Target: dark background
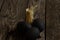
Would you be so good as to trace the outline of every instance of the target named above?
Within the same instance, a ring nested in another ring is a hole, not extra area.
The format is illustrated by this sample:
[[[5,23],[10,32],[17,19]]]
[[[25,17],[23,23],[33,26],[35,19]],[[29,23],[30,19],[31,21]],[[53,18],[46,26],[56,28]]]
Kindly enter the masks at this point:
[[[6,35],[5,35],[7,31],[8,30],[9,30],[9,31],[14,29],[17,22],[22,19],[25,19],[25,12],[26,14],[25,10],[30,3],[31,5],[32,1],[32,0],[31,0],[28,2],[28,0],[0,0],[0,40],[4,40],[4,39]],[[46,20],[46,40],[60,40],[60,0],[39,0],[36,2],[38,5],[39,5],[37,9],[39,10],[37,12],[36,10],[36,15],[40,14],[39,15],[38,17],[41,17],[39,18],[45,22],[45,18]],[[42,36],[41,40],[44,40],[44,32],[42,32],[41,35]],[[37,1],[35,0],[33,0],[33,1],[33,3],[36,3],[34,1]],[[46,15],[45,14],[46,11]],[[46,18],[44,17],[46,16]],[[46,9],[45,10],[45,8],[46,8]],[[8,28],[9,28],[10,29],[8,29]],[[33,4],[33,5],[34,5],[34,4]]]
[[[46,39],[49,40],[60,40],[60,0],[46,0]]]

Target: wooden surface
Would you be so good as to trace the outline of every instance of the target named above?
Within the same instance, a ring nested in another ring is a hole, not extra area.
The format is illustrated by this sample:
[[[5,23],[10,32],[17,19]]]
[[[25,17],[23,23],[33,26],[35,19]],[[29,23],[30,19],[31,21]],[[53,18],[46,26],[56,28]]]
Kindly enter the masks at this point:
[[[60,0],[47,0],[46,3],[46,26],[47,24],[46,29],[46,40],[60,40]]]

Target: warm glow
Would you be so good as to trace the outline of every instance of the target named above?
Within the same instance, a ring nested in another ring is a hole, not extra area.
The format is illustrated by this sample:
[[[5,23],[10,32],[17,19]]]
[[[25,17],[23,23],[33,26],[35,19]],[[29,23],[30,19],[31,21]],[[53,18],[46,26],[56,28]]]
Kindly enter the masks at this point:
[[[35,6],[31,6],[31,7],[26,9],[26,22],[31,23],[33,21],[34,17],[33,18],[34,14],[34,10],[37,6],[36,4]]]

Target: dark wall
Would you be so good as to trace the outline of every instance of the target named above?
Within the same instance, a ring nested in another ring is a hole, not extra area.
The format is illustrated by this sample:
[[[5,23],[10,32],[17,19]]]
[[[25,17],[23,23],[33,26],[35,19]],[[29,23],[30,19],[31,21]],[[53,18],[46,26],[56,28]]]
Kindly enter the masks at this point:
[[[60,0],[47,0],[46,3],[46,36],[47,40],[60,40]]]
[[[25,10],[27,6],[27,0],[0,0],[0,40],[6,40],[4,39],[6,35],[5,35],[7,31],[13,30],[15,26],[15,25],[21,18],[24,19],[25,17]]]

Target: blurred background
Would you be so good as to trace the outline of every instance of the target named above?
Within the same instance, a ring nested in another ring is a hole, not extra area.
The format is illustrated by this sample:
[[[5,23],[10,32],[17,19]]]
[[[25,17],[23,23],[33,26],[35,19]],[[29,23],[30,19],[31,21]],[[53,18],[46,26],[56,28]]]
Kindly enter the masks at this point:
[[[14,30],[16,24],[19,20],[24,19],[25,19],[25,14],[26,12],[25,11],[29,4],[30,5],[32,2],[33,4],[31,5],[33,5],[37,4],[38,6],[35,12],[35,17],[37,14],[39,18],[45,22],[45,18],[46,20],[46,40],[60,40],[60,0],[0,0],[0,40],[4,40],[6,35],[4,35],[8,32],[6,31]],[[45,40],[44,32],[41,33],[42,38],[39,40]],[[45,14],[46,11],[46,15]],[[44,17],[46,16],[46,18]],[[46,8],[46,9],[45,10],[45,8]]]
[[[60,40],[60,0],[47,0],[46,3],[46,40]]]

